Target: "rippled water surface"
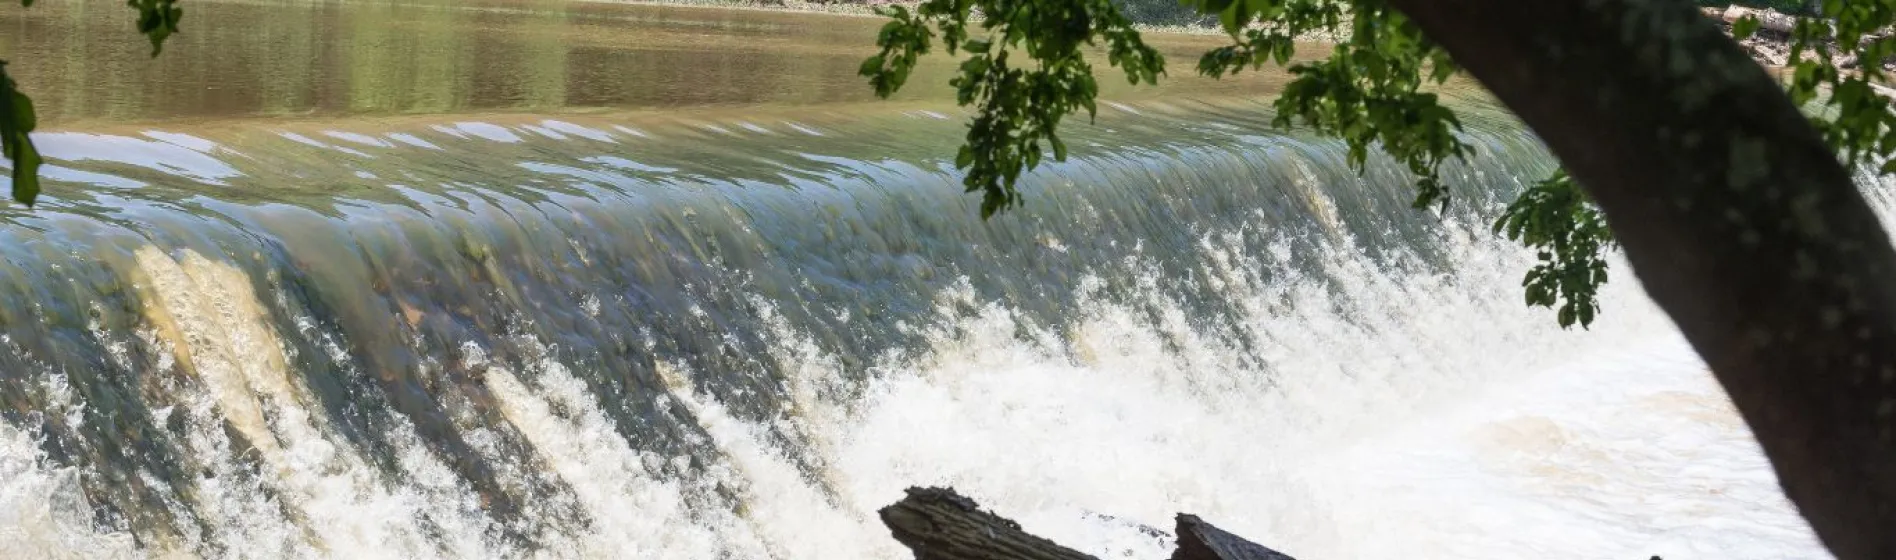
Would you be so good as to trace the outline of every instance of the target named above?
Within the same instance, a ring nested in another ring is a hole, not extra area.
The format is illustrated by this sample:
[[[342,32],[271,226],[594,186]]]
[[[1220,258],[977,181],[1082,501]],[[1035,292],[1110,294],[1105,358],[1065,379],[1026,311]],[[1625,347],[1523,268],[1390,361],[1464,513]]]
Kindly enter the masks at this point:
[[[121,2],[79,0],[0,9],[0,56],[11,62],[7,70],[41,103],[40,118],[55,125],[132,120],[198,120],[243,117],[315,117],[482,112],[563,112],[618,108],[797,106],[873,100],[872,91],[856,73],[863,59],[875,52],[874,39],[883,18],[697,7],[532,0],[447,2],[439,0],[342,2],[193,0],[186,8],[183,31],[168,41],[162,56],[151,58],[149,44],[134,32],[136,14]],[[1227,40],[1217,36],[1149,35],[1149,41],[1172,59],[1171,74],[1161,88],[1130,89],[1122,77],[1103,73],[1102,90],[1111,97],[1138,98],[1181,93],[1197,95],[1254,94],[1281,80],[1276,73],[1248,73],[1236,79],[1213,81],[1195,76],[1196,55]],[[953,94],[946,84],[956,64],[945,56],[926,59],[898,100],[948,100]]]

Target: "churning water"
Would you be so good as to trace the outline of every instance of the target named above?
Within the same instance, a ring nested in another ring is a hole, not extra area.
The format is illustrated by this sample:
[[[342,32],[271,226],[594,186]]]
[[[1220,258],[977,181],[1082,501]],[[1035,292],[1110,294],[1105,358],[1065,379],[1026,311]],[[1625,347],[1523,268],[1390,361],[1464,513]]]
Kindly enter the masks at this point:
[[[957,139],[958,118],[923,110],[420,120],[330,129],[319,123],[246,122],[185,132],[47,133],[40,140],[67,195],[1,229],[0,542],[0,556],[894,558],[902,555],[872,513],[912,484],[951,484],[1039,532],[1103,556],[1162,557],[1168,544],[1139,530],[1186,510],[1305,558],[1788,558],[1823,554],[1775,487],[1766,463],[1700,364],[1626,276],[1614,284],[1598,329],[1560,332],[1545,311],[1523,308],[1517,286],[1528,256],[1485,231],[1482,215],[1549,166],[1538,146],[1503,124],[1477,126],[1480,157],[1453,171],[1462,195],[1446,217],[1408,210],[1406,177],[1384,161],[1357,176],[1333,141],[1271,132],[1257,103],[1116,105],[1094,125],[1074,126],[1075,159],[1031,174],[1027,209],[982,223],[943,158]]]
[[[1532,257],[1485,230],[1498,204],[1552,166],[1539,146],[1503,119],[1476,117],[1469,130],[1480,156],[1452,170],[1458,198],[1446,216],[1410,210],[1408,176],[1381,160],[1358,176],[1334,141],[1272,131],[1264,102],[1228,100],[1243,82],[1200,102],[1127,97],[1067,126],[1075,157],[1025,177],[1028,207],[983,223],[949,163],[966,117],[940,102],[848,105],[867,89],[852,75],[873,20],[811,26],[771,16],[557,7],[204,3],[193,17],[236,23],[189,30],[155,63],[132,41],[87,41],[100,14],[77,2],[25,12],[17,26],[48,48],[11,66],[65,130],[39,134],[51,199],[39,209],[0,212],[0,558],[904,558],[873,513],[911,485],[950,484],[1034,531],[1106,558],[1164,558],[1169,544],[1147,532],[1183,510],[1302,558],[1809,558],[1826,556],[1777,489],[1768,465],[1704,368],[1621,266],[1594,331],[1559,331],[1549,311],[1524,308],[1518,284]],[[759,106],[655,110],[683,99]],[[649,32],[623,38],[618,26],[635,19]]]

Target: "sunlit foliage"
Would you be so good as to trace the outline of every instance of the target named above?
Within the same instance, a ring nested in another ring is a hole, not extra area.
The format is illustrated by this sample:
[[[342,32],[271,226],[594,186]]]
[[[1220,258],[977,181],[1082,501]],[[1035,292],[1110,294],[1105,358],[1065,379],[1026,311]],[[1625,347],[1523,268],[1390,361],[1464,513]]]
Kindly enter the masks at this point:
[[[1348,145],[1350,162],[1361,170],[1372,148],[1405,165],[1416,177],[1415,207],[1429,209],[1448,205],[1452,190],[1439,173],[1442,163],[1468,157],[1474,148],[1460,139],[1460,120],[1431,90],[1457,73],[1452,57],[1383,0],[1180,0],[1200,13],[1216,17],[1232,43],[1203,54],[1197,72],[1216,77],[1269,64],[1284,67],[1293,78],[1275,103],[1277,125],[1305,127],[1341,138]],[[879,51],[861,69],[884,97],[900,87],[918,59],[939,43],[951,53],[969,53],[954,83],[976,115],[957,161],[969,192],[982,192],[984,217],[1022,202],[1015,179],[1041,161],[1041,142],[1048,142],[1055,160],[1066,157],[1055,128],[1062,116],[1083,108],[1092,115],[1096,93],[1081,46],[1103,43],[1111,54],[1106,61],[1140,84],[1164,74],[1164,61],[1144,43],[1119,10],[1103,0],[926,0],[913,10],[897,8],[878,38]],[[1896,16],[1896,0],[1765,2],[1825,16],[1800,20],[1791,36],[1793,69],[1787,92],[1797,103],[1816,101],[1813,122],[1849,165],[1877,164],[1884,173],[1896,172],[1890,156],[1896,152],[1896,113],[1875,85],[1888,79],[1879,62],[1896,57],[1896,37],[1886,31]],[[1560,326],[1587,326],[1599,315],[1598,290],[1608,279],[1605,254],[1614,244],[1603,215],[1564,171],[1526,189],[1498,218],[1492,230],[1533,250],[1539,261],[1523,278],[1527,304],[1554,308]],[[1327,57],[1295,61],[1299,38],[1332,38]],[[1757,29],[1757,22],[1748,18],[1733,27],[1740,34]],[[1848,70],[1844,60],[1867,61]]]

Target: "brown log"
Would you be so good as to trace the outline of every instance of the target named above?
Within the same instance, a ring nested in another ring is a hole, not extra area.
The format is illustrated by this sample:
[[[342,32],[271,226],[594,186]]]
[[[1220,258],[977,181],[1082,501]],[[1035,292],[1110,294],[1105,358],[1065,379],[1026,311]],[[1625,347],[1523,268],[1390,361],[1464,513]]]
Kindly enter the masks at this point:
[[[880,517],[891,530],[895,538],[914,552],[916,560],[1098,560],[1093,557],[1025,532],[1016,522],[979,509],[975,502],[948,488],[909,488],[906,498],[880,510]]]
[[[1177,538],[1178,546],[1170,560],[1294,560],[1292,557],[1244,539],[1207,523],[1193,515],[1180,513],[1177,517]]]

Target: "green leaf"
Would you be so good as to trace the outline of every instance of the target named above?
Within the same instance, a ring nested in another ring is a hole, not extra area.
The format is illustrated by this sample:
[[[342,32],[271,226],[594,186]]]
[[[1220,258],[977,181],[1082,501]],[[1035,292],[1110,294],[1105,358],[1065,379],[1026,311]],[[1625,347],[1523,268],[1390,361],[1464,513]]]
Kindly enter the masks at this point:
[[[6,91],[13,97],[9,104],[13,115],[15,126],[24,133],[34,131],[37,127],[37,120],[36,111],[28,97],[15,89],[9,84]]]
[[[1732,36],[1737,40],[1743,40],[1750,37],[1759,29],[1761,23],[1754,15],[1746,15],[1733,22],[1731,32]]]
[[[1220,20],[1225,30],[1235,38],[1251,21],[1253,14],[1244,0],[1235,0],[1220,13]]]
[[[178,31],[178,23],[182,18],[183,10],[176,6],[177,0],[127,0],[127,5],[138,11],[139,16],[136,22],[136,29],[142,34],[147,36],[152,46],[151,57],[159,55],[165,40]]]
[[[962,182],[968,192],[982,192],[982,216],[989,217],[1021,202],[1015,183],[1023,171],[1037,165],[1047,155],[1046,141],[1057,160],[1065,158],[1067,147],[1057,139],[1058,124],[1065,116],[1080,110],[1096,115],[1098,86],[1087,56],[1102,46],[1110,64],[1122,70],[1131,84],[1154,83],[1165,70],[1162,56],[1143,42],[1133,24],[1111,0],[923,0],[912,12],[890,9],[891,20],[878,36],[880,63],[860,68],[878,94],[884,97],[899,89],[921,55],[926,54],[933,27],[952,48],[959,41],[968,51],[949,81],[959,104],[972,106],[974,116],[968,127],[963,147],[955,154],[956,167],[965,171]],[[984,15],[978,22],[985,37],[969,40],[966,31],[975,12]],[[1206,0],[1230,7],[1230,0]]]
[[[22,140],[17,150],[7,150],[14,167],[11,177],[13,183],[11,191],[11,195],[15,201],[30,207],[34,205],[41,190],[38,173],[43,160],[30,141]]]
[[[5,62],[0,61],[0,150],[12,164],[12,196],[14,200],[29,206],[33,205],[40,191],[38,172],[42,160],[29,135],[37,125],[35,112],[30,99],[18,90],[16,84],[5,72]]]
[[[954,158],[966,191],[981,193],[981,214],[985,220],[1021,202],[1016,179],[1043,158],[1043,139],[1057,161],[1069,155],[1057,132],[1062,118],[1080,109],[1095,115],[1097,89],[1087,57],[1102,47],[1110,64],[1124,71],[1129,84],[1154,83],[1164,71],[1163,58],[1147,45],[1114,0],[921,0],[912,11],[897,7],[883,12],[893,18],[878,36],[879,56],[860,70],[884,98],[901,87],[937,29],[953,53],[959,44],[969,51],[950,80],[959,103],[972,109],[964,143]],[[1442,164],[1471,155],[1475,147],[1462,140],[1460,119],[1423,85],[1444,83],[1458,71],[1453,58],[1383,0],[1180,0],[1202,14],[1215,17],[1233,41],[1203,54],[1196,70],[1214,78],[1272,62],[1287,66],[1290,78],[1273,104],[1275,126],[1300,126],[1342,139],[1349,164],[1363,174],[1373,151],[1384,154],[1415,176],[1415,205],[1427,209],[1447,208],[1453,185],[1443,177]],[[1597,288],[1607,279],[1604,255],[1613,242],[1602,215],[1571,179],[1561,173],[1526,190],[1507,209],[1491,230],[1527,246],[1540,261],[1521,280],[1527,305],[1553,307],[1562,326],[1587,325],[1598,315]],[[1794,100],[1812,101],[1820,91],[1835,92],[1828,101],[1849,118],[1817,123],[1826,140],[1856,143],[1853,150],[1838,150],[1856,157],[1875,145],[1881,153],[1896,153],[1896,124],[1881,96],[1863,94],[1869,87],[1841,86],[1841,74],[1825,60],[1799,62],[1789,92]],[[1348,34],[1324,59],[1292,63],[1297,38],[1315,30]],[[1866,10],[1839,13],[1839,29],[1883,29],[1896,10]],[[1807,28],[1797,48],[1829,38],[1829,25]],[[968,26],[978,12],[984,39],[968,39]],[[1896,39],[1890,40],[1879,57],[1858,53],[1859,60],[1878,60],[1896,52]]]
[[[1599,311],[1597,291],[1607,278],[1604,251],[1613,244],[1603,216],[1587,196],[1563,169],[1549,178],[1531,186],[1506,208],[1492,228],[1494,232],[1536,250],[1537,264],[1523,278],[1528,306],[1559,306],[1557,320],[1564,329],[1577,323],[1584,328],[1589,326]]]

